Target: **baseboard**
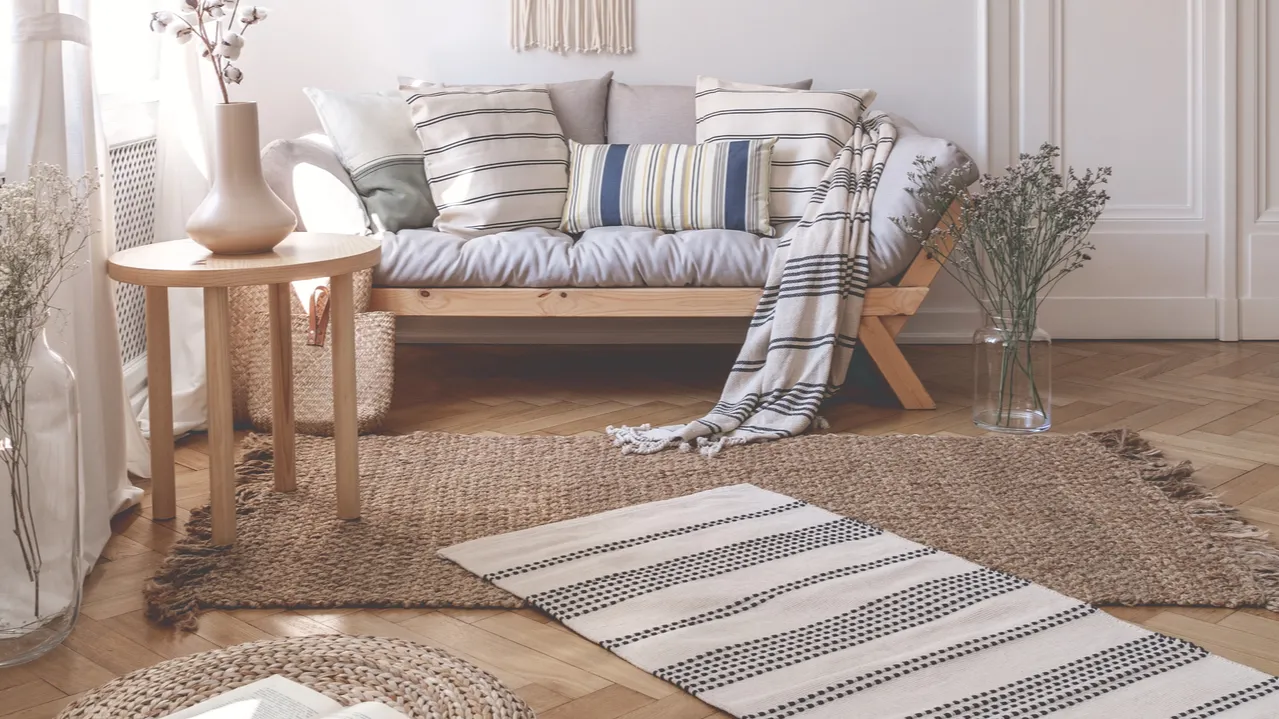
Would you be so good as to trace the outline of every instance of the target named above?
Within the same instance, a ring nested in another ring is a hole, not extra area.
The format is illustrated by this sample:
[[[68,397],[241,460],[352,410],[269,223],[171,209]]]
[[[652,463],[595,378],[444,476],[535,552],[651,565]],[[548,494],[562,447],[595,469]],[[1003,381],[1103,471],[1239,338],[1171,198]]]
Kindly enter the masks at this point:
[[[1239,300],[1240,306],[1240,334],[1242,340],[1279,340],[1279,298],[1244,298]]]
[[[1133,340],[1217,339],[1217,300],[1213,298],[1093,298],[1049,297],[1041,307],[1040,324],[1056,339]],[[968,342],[982,320],[980,311],[969,307],[932,309],[925,307],[907,323],[899,339],[903,343],[926,344],[951,344]],[[1279,322],[1270,329],[1279,335]]]

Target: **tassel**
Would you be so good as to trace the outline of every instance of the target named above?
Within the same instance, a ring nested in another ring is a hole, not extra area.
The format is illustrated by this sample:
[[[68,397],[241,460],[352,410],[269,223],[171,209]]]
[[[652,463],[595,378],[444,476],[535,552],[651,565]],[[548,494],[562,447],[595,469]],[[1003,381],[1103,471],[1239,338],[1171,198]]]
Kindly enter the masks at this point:
[[[511,0],[511,23],[510,42],[516,51],[537,48],[561,53],[565,52],[623,54],[633,53],[634,0]]]

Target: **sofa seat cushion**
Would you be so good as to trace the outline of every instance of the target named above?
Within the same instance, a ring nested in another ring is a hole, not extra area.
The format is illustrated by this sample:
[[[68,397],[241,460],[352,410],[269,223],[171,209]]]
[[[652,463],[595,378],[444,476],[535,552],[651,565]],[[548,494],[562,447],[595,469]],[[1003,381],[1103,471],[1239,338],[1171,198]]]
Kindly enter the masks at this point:
[[[382,261],[375,271],[375,284],[394,287],[763,287],[778,240],[733,230],[696,230],[671,233],[639,227],[607,227],[588,230],[577,239],[554,230],[534,228],[498,233],[468,240],[430,229],[384,233]],[[918,245],[905,237],[912,247],[883,247],[884,242],[872,237],[871,284],[882,284],[904,270],[916,254]],[[903,241],[901,236],[888,235],[889,241]]]
[[[705,230],[670,233],[638,227],[609,227],[589,230],[575,241],[569,234],[538,228],[499,233],[468,240],[433,230],[408,230],[384,235],[382,259],[374,275],[378,286],[408,287],[607,287],[762,286],[777,240],[737,231]]]

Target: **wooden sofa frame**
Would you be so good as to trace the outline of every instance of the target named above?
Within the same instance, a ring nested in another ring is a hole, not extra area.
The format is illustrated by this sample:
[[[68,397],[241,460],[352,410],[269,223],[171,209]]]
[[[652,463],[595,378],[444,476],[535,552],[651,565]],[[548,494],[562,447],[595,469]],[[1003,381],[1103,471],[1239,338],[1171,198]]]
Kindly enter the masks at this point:
[[[762,291],[757,288],[571,288],[373,288],[369,310],[392,312],[399,316],[530,318],[539,317],[640,318],[728,318],[752,316]],[[933,409],[937,406],[895,342],[898,335],[923,302],[942,267],[942,258],[922,249],[896,285],[869,288],[857,337],[905,409]],[[947,233],[939,239],[938,246],[948,253],[953,241]],[[954,204],[947,212],[951,223],[958,221],[958,208]]]

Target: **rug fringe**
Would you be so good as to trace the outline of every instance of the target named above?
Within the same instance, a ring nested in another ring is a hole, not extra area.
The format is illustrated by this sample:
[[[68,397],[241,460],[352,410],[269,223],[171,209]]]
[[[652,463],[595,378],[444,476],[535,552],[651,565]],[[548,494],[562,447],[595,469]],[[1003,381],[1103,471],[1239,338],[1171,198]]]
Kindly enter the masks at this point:
[[[1219,500],[1212,492],[1192,480],[1194,467],[1188,460],[1175,464],[1164,459],[1163,453],[1134,431],[1118,429],[1088,433],[1105,447],[1125,459],[1138,463],[1143,478],[1181,506],[1192,521],[1211,536],[1218,540],[1248,568],[1266,598],[1266,609],[1279,612],[1279,548],[1267,541],[1270,533],[1251,524],[1233,507]]]
[[[218,567],[229,548],[210,546],[212,533],[210,511],[207,505],[192,511],[185,528],[186,536],[173,546],[154,577],[143,588],[147,619],[162,625],[170,625],[192,632],[196,627],[201,608],[195,580]],[[243,441],[235,469],[237,481],[236,500],[236,514],[243,516],[257,511],[262,496],[271,489],[269,483],[273,478],[273,449],[271,436],[249,434]]]

